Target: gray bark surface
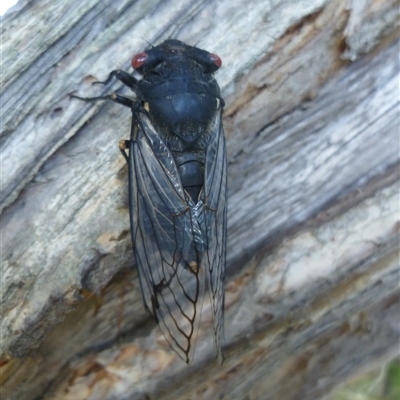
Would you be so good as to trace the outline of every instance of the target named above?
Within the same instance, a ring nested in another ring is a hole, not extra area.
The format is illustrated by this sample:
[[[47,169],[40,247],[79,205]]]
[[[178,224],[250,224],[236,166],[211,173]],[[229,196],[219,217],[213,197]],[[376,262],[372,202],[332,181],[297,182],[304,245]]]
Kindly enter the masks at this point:
[[[230,1],[68,0],[24,0],[2,19],[1,168],[1,234],[0,361],[1,398],[13,400],[48,399],[320,399],[365,365],[391,357],[399,350],[399,125],[399,3],[395,0]],[[221,367],[213,360],[213,345],[206,329],[212,324],[205,309],[204,328],[200,329],[194,364],[188,367],[174,354],[143,307],[130,238],[126,164],[118,149],[118,139],[129,138],[130,110],[105,102],[89,104],[69,98],[72,93],[90,97],[122,89],[118,81],[106,87],[90,85],[118,67],[129,71],[130,58],[151,43],[157,44],[168,38],[175,38],[220,55],[224,65],[216,75],[226,102],[224,121],[227,141],[229,194],[224,363]]]

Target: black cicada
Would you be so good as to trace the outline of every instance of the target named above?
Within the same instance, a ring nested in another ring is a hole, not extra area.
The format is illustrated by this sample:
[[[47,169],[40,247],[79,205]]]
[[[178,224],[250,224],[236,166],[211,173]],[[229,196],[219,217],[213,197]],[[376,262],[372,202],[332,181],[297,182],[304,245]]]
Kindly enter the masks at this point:
[[[121,70],[113,70],[103,84],[107,84],[115,77],[137,94],[135,101],[117,94],[82,99],[88,101],[111,100],[130,108],[133,116],[130,140],[120,141],[120,148],[129,165],[129,194],[131,231],[145,307],[158,323],[166,339],[181,358],[187,362],[192,361],[205,287],[208,286],[214,322],[215,347],[218,359],[222,361],[221,344],[223,333],[224,281],[226,250],[226,215],[227,209],[226,194],[226,154],[222,118],[224,102],[220,95],[220,89],[212,74],[221,66],[221,59],[216,55],[176,40],[168,40],[137,55],[132,59],[132,66],[144,79],[138,80],[133,75]]]

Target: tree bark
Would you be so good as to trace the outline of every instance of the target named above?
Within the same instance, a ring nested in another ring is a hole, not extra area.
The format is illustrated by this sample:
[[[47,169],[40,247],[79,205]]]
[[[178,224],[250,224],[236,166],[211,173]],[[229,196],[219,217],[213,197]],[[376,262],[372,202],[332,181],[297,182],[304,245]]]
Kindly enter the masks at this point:
[[[7,399],[319,399],[361,368],[398,353],[399,337],[399,109],[399,3],[395,0],[228,1],[86,0],[45,0],[33,2],[23,0],[2,19],[2,32],[1,247],[1,397]],[[130,58],[148,46],[144,40],[157,45],[167,38],[175,38],[220,55],[224,66],[216,76],[226,102],[224,117],[228,155],[229,195],[224,364],[214,363],[212,340],[206,333],[211,323],[206,312],[197,343],[194,365],[186,366],[167,345],[155,323],[144,310],[130,240],[126,163],[119,153],[117,140],[129,137],[130,111],[110,103],[86,104],[70,97],[73,93],[89,97],[121,89],[118,82],[104,88],[90,85],[118,67],[128,71]]]

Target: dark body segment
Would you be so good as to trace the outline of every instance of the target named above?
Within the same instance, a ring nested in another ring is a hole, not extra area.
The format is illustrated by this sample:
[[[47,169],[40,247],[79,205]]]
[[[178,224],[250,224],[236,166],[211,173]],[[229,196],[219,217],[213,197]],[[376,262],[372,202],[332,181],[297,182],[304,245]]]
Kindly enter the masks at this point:
[[[147,52],[147,61],[137,69],[139,73],[143,73],[145,77],[137,83],[135,93],[146,106],[152,123],[174,155],[184,186],[195,202],[204,183],[204,164],[210,126],[215,118],[218,109],[222,108],[224,103],[220,96],[220,89],[212,74],[218,67],[210,57],[208,52],[186,45],[178,40],[169,40]]]

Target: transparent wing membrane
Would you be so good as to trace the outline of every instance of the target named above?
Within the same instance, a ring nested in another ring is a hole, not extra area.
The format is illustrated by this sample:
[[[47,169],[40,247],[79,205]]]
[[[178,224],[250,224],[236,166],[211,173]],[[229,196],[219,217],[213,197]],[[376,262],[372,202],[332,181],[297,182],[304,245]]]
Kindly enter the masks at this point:
[[[205,175],[205,183],[200,200],[197,204],[187,201],[172,154],[154,129],[146,114],[139,114],[136,136],[136,140],[131,140],[129,157],[130,185],[131,226],[144,302],[146,307],[157,321],[166,339],[181,358],[188,363],[193,359],[195,342],[200,321],[203,298],[207,279],[213,312],[215,341],[218,358],[222,360],[221,346],[223,318],[224,277],[226,230],[226,163],[225,146],[220,113],[218,113],[213,126],[210,142],[206,155]]]

